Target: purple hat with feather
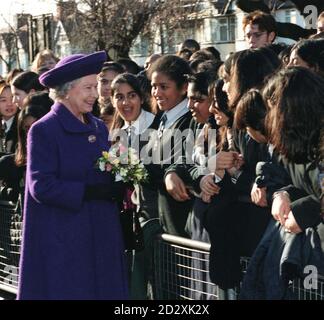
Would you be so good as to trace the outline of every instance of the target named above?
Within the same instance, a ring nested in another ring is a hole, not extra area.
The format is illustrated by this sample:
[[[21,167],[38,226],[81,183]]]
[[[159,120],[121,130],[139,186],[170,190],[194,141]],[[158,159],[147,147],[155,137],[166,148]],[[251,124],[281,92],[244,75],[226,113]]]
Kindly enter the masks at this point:
[[[42,74],[39,78],[40,83],[45,86],[50,88],[54,88],[65,83],[78,79],[85,76],[93,74],[97,74],[101,71],[103,64],[106,60],[107,57],[105,51],[100,51],[88,55],[82,54],[76,54],[70,55],[62,59],[58,62],[54,68]]]

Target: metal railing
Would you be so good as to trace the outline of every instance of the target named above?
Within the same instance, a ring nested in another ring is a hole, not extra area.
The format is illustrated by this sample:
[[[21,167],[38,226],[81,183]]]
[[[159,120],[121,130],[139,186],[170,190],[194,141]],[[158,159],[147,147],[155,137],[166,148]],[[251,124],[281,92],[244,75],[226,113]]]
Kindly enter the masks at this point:
[[[154,245],[154,262],[155,268],[154,275],[155,281],[156,299],[190,300],[194,299],[205,300],[221,300],[238,299],[239,289],[231,292],[225,292],[210,281],[208,269],[210,245],[208,244],[166,234],[159,235]],[[303,284],[303,280],[299,279],[294,280],[288,287],[291,299],[302,300],[324,300],[324,277],[319,275],[317,283],[317,289],[306,289]],[[247,269],[249,261],[248,257],[241,257],[241,268],[243,276]]]
[[[154,299],[199,300],[224,300],[237,298],[238,291],[230,294],[221,290],[218,286],[211,282],[209,275],[209,257],[210,245],[205,243],[166,234],[163,234],[158,236],[154,242],[153,261],[154,267]],[[9,293],[16,294],[18,285],[18,271],[22,235],[22,216],[20,211],[13,205],[9,203],[0,202],[0,289]],[[289,289],[293,294],[294,298],[298,300],[324,300],[324,277],[319,276],[317,291],[305,289],[302,280],[297,280],[291,283]],[[241,258],[241,264],[243,275],[247,268],[249,260],[248,258]]]
[[[16,206],[8,202],[1,202],[0,205],[0,289],[10,293],[16,294],[18,285],[18,272],[20,253],[22,234],[22,220],[21,211],[16,209]]]

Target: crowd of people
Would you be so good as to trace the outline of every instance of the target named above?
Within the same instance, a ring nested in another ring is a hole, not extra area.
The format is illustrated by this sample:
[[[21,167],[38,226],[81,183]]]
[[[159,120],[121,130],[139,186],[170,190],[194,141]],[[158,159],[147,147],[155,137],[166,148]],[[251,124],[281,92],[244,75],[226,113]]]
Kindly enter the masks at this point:
[[[249,49],[230,53],[223,62],[215,47],[202,48],[194,39],[184,40],[177,54],[153,54],[148,57],[143,70],[130,60],[108,61],[105,51],[88,54],[74,54],[59,60],[49,49],[39,53],[29,71],[14,69],[0,85],[1,152],[0,163],[0,200],[18,203],[23,213],[23,235],[20,264],[18,299],[148,299],[151,276],[153,244],[156,235],[163,232],[212,244],[205,282],[212,281],[229,296],[240,286],[240,299],[289,299],[287,288],[289,279],[307,276],[302,272],[307,265],[314,265],[320,274],[324,274],[324,41],[323,33],[324,13],[318,17],[318,34],[308,39],[302,39],[293,45],[274,44],[276,37],[276,20],[269,14],[254,10],[243,19],[243,27]],[[130,186],[122,181],[119,174],[100,170],[96,164],[102,153],[121,144],[136,151],[148,175],[146,180],[133,185],[131,199],[140,223],[143,245],[137,250],[125,250],[125,233],[120,222],[120,216]],[[241,256],[252,257],[246,275],[242,278],[240,260]],[[202,299],[198,287],[194,299]]]

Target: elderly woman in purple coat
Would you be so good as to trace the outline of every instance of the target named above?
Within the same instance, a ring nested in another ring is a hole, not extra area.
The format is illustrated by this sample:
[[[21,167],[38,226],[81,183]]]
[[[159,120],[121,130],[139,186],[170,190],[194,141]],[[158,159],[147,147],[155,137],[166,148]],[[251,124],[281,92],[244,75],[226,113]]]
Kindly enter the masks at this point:
[[[62,59],[55,68],[41,75],[40,82],[51,89],[51,94],[56,101],[49,113],[33,125],[29,132],[27,149],[28,153],[26,181],[26,196],[24,210],[24,223],[23,244],[20,265],[18,299],[127,299],[129,294],[123,255],[124,249],[115,199],[114,179],[109,173],[100,171],[95,165],[102,152],[108,149],[108,132],[104,123],[91,115],[92,107],[97,97],[97,83],[96,76],[100,71],[106,56],[104,52],[97,52],[89,55],[75,54]]]

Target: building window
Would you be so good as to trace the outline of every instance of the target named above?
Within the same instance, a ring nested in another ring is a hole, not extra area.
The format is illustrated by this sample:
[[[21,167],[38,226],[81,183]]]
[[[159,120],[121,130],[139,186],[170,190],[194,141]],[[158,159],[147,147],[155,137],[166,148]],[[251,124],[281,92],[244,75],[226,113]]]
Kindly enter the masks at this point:
[[[218,42],[224,42],[235,41],[235,27],[236,21],[234,16],[222,16],[224,17],[214,19],[212,25],[212,39]]]
[[[149,46],[149,39],[145,38],[146,37],[139,36],[136,40],[130,51],[131,56],[132,55],[147,56],[147,54]]]
[[[235,34],[236,20],[235,16],[231,16],[230,18],[229,16],[229,41],[235,41]]]

